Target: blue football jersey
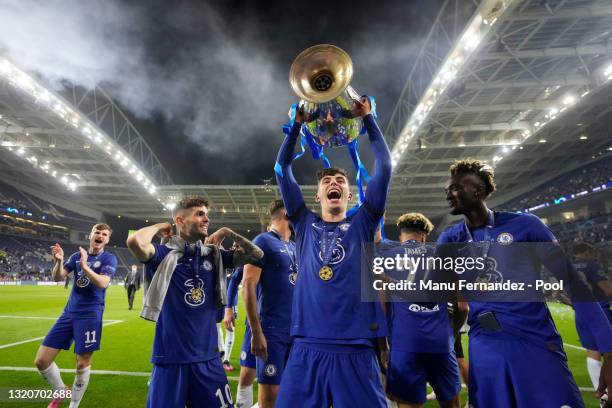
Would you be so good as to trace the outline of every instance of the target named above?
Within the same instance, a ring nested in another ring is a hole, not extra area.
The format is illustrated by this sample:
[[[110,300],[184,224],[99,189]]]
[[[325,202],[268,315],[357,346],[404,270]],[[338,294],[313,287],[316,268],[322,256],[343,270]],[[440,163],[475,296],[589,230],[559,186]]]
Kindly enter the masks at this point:
[[[64,269],[73,273],[73,285],[72,290],[65,308],[65,312],[78,315],[84,312],[103,312],[105,305],[105,298],[106,288],[100,288],[91,282],[87,276],[82,270],[80,264],[81,257],[80,252],[74,252],[64,264]],[[104,251],[96,255],[89,254],[87,262],[88,266],[96,273],[113,277],[115,273],[117,265],[117,260],[115,256],[108,252]]]
[[[229,308],[238,306],[238,289],[243,277],[243,266],[234,269],[228,280],[227,289],[227,294],[228,304],[229,305],[225,306]]]
[[[283,241],[275,231],[259,234],[252,242],[261,248],[264,253],[264,257],[258,261],[255,265],[262,269],[259,284],[260,289],[259,300],[259,311],[262,328],[267,336],[276,335],[286,340],[289,336],[291,321],[291,312],[295,282],[296,262],[295,243],[291,241]]]
[[[601,306],[605,310],[609,309],[609,302],[601,300],[606,298],[605,294],[598,284],[603,281],[607,281],[608,277],[605,270],[596,262],[592,261],[581,261],[581,260],[573,263],[575,269],[583,275],[590,286],[596,299],[598,299]]]
[[[388,305],[389,342],[393,350],[405,352],[430,353],[449,353],[454,348],[454,339],[446,302],[413,302],[407,301],[392,293]],[[377,256],[391,258],[407,256],[416,258],[421,257],[425,258],[434,256],[434,250],[431,245],[419,243],[413,240],[405,241],[403,243],[387,240],[377,246]],[[425,278],[426,272],[425,266],[421,264],[416,271],[394,269],[384,272],[396,280],[407,280],[417,283]]]
[[[159,318],[157,320],[151,361],[155,364],[182,364],[206,361],[218,357],[217,310],[215,306],[215,283],[217,267],[214,263],[213,252],[206,256],[202,256],[195,251],[191,254],[186,254],[179,259],[171,279]],[[164,245],[154,244],[155,254],[149,261],[145,262],[145,271],[151,280],[159,265],[171,250]],[[223,266],[229,268],[233,267],[233,251],[221,251]]]
[[[494,312],[496,318],[503,328],[504,332],[517,336],[550,349],[562,350],[562,342],[549,310],[545,302],[484,302],[470,301],[469,315],[470,335],[477,335],[483,330],[476,317],[487,311]],[[556,242],[554,235],[542,221],[534,215],[505,212],[494,212],[493,221],[485,226],[469,231],[464,220],[444,231],[438,239],[438,243],[461,242],[484,242],[485,238],[491,242],[513,242],[517,243],[526,242]],[[516,251],[527,251],[528,247],[519,245],[506,252],[498,247],[488,255],[485,263],[498,275],[502,271],[513,271],[519,261],[522,276],[539,276],[541,265],[533,262],[533,256],[526,253],[521,256]],[[502,276],[500,280],[507,278]]]
[[[369,344],[369,339],[387,336],[387,331],[385,317],[379,302],[361,302],[362,257],[365,255],[364,244],[373,242],[374,233],[380,219],[380,214],[375,214],[368,208],[367,201],[355,214],[338,223],[325,222],[317,215],[305,207],[290,217],[295,233],[299,269],[293,300],[291,336],[319,339],[328,343],[358,343]],[[332,274],[321,274],[325,255],[320,241],[331,242],[334,235],[338,236],[330,257],[329,266],[332,270]]]

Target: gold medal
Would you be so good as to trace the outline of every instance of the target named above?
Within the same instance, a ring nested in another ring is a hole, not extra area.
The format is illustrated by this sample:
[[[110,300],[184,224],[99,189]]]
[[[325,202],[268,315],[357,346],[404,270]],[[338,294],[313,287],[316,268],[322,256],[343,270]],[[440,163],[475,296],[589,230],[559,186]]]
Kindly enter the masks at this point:
[[[191,291],[191,296],[194,302],[197,303],[201,302],[203,297],[203,294],[201,289],[199,288],[192,288]]]
[[[325,281],[329,281],[333,276],[333,272],[332,268],[326,265],[324,265],[319,271],[319,276],[321,280]]]

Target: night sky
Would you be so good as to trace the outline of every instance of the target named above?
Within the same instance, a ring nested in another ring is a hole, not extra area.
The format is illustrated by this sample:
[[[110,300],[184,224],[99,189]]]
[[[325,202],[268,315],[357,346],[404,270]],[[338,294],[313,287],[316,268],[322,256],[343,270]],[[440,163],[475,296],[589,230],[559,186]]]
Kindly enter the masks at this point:
[[[288,82],[289,67],[297,54],[309,46],[321,43],[331,43],[346,50],[353,60],[355,73],[352,85],[356,91],[376,96],[380,125],[384,129],[421,45],[437,14],[441,0],[411,0],[356,2],[318,2],[160,1],[123,2],[35,1],[11,2],[0,0],[0,51],[23,68],[37,73],[58,90],[65,79],[84,86],[98,84],[107,90],[129,115],[177,184],[262,184],[264,179],[273,177],[273,164],[283,136],[280,126],[288,120],[287,113],[290,104],[298,101]],[[296,167],[298,182],[313,183],[315,170],[320,164],[305,156]],[[333,164],[353,169],[346,150],[340,149],[329,154]],[[368,144],[363,142],[362,157],[369,164]]]

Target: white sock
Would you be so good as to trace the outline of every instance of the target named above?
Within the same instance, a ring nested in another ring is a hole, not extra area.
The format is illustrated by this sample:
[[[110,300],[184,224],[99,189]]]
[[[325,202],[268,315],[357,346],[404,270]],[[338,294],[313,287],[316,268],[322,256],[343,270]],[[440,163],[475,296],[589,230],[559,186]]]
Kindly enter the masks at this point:
[[[218,337],[218,348],[219,352],[223,352],[224,350],[224,345],[223,334],[222,325],[221,323],[217,323]]]
[[[61,378],[61,375],[58,367],[54,361],[50,366],[43,370],[39,370],[39,372],[46,381],[51,385],[54,390],[61,390],[65,389],[65,385]]]
[[[594,388],[597,389],[599,385],[599,381],[601,369],[602,365],[600,361],[594,359],[587,356],[587,367],[588,373]]]
[[[230,360],[230,358],[232,351],[234,343],[235,332],[233,331],[226,331],[225,338],[225,360]]]
[[[236,401],[236,405],[235,403],[236,408],[251,408],[253,404],[253,385],[245,386],[239,385],[237,390]]]
[[[82,369],[77,369],[72,389],[72,395],[70,404],[69,408],[77,408],[87,388],[90,376],[90,370],[91,366],[88,366]]]

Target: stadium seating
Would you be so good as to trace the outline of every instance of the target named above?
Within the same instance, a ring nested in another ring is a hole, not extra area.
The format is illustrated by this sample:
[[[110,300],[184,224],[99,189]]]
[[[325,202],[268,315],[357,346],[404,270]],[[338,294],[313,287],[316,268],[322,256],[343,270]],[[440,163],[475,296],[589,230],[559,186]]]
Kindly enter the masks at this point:
[[[0,213],[16,215],[26,218],[54,224],[59,224],[68,227],[81,230],[87,230],[95,221],[94,219],[71,211],[67,209],[51,204],[17,189],[10,185],[0,181]]]
[[[548,182],[544,185],[537,188],[498,207],[500,210],[513,211],[521,211],[538,206],[545,203],[550,203],[561,197],[579,193],[585,191],[592,192],[594,188],[602,186],[612,181],[612,161],[607,157],[582,167]]]

